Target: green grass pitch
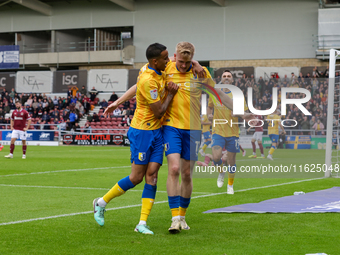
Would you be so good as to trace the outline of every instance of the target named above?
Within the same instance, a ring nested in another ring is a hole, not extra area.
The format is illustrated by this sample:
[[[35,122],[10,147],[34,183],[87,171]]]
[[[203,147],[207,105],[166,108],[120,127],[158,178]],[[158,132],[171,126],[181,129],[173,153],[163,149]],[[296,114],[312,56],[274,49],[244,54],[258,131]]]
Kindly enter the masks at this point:
[[[303,179],[296,175],[250,176],[255,178],[235,178],[235,195],[226,195],[226,185],[220,189],[216,186],[216,175],[195,175],[193,195],[186,219],[191,229],[172,236],[168,231],[171,221],[171,215],[167,202],[166,184],[167,172],[166,158],[159,174],[157,200],[147,222],[155,236],[146,236],[132,231],[139,220],[143,183],[124,195],[111,201],[105,216],[105,226],[101,227],[93,220],[92,205],[93,199],[104,195],[117,181],[130,173],[129,158],[130,152],[128,147],[80,147],[72,146],[50,147],[35,146],[28,147],[27,160],[21,160],[21,146],[16,146],[13,159],[4,159],[4,155],[8,154],[9,148],[7,145],[0,154],[0,254],[229,254],[301,254],[323,252],[330,254],[340,254],[340,215],[335,213],[305,214],[258,214],[244,213],[222,214],[202,214],[206,210],[240,204],[258,202],[269,199],[292,195],[296,191],[310,192],[329,188],[340,185],[338,178],[321,178],[323,174],[307,174]],[[266,159],[247,159],[252,150],[247,150],[247,156],[237,155],[237,167],[265,164],[279,165],[324,163],[325,150],[275,150],[273,162]]]

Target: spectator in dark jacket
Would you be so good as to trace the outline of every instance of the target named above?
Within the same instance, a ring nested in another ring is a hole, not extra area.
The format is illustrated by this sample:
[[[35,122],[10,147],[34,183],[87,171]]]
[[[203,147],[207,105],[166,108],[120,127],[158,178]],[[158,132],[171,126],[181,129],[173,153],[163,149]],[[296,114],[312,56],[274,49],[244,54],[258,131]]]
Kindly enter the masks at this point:
[[[115,102],[118,98],[118,97],[115,93],[114,91],[110,97],[109,101]]]

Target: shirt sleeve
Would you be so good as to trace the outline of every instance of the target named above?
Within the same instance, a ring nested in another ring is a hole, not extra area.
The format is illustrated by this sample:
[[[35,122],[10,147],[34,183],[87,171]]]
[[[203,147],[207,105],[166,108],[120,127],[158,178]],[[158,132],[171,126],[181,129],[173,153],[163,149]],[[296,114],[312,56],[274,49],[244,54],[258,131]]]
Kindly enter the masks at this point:
[[[27,120],[31,119],[31,116],[30,115],[26,110],[25,115],[26,113],[26,118]]]
[[[14,110],[11,115],[11,118],[13,121],[14,117]]]
[[[142,84],[140,92],[145,99],[148,104],[152,104],[157,102],[160,101],[160,97],[158,89],[158,84],[153,80],[147,80]]]

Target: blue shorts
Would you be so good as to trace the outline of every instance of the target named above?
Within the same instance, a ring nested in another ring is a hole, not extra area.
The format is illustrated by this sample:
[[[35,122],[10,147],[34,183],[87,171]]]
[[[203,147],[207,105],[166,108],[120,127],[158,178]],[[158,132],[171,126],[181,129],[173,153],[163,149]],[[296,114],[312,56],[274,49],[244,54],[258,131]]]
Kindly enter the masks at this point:
[[[127,134],[128,138],[130,142],[131,162],[140,165],[144,165],[150,162],[154,162],[158,163],[162,165],[163,160],[164,146],[164,142],[162,134],[161,129],[151,130],[141,130],[130,127]]]
[[[220,146],[221,148],[225,148],[229,152],[237,153],[240,152],[239,143],[239,137],[234,137],[236,136],[230,137],[223,137],[217,134],[213,134],[212,137],[212,147],[216,146]]]
[[[204,139],[210,139],[211,138],[210,135],[210,131],[207,131],[203,133]]]
[[[175,153],[179,153],[183,159],[197,161],[199,148],[201,141],[201,130],[188,130],[180,129],[169,126],[163,126],[162,131],[164,139],[165,155],[167,155]]]
[[[272,142],[273,143],[277,143],[279,139],[279,135],[274,134],[270,134],[269,136]]]

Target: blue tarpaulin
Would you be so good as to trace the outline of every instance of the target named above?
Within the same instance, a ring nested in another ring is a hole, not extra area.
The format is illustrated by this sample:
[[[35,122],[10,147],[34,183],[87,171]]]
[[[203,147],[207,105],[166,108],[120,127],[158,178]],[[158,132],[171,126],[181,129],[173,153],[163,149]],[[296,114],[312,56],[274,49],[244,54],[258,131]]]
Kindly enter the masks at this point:
[[[203,213],[232,213],[237,212],[260,213],[316,213],[335,212],[340,213],[340,187],[332,187],[334,188],[307,193],[303,195],[295,195],[278,198],[267,200],[257,203],[253,203],[238,205],[216,209],[212,209]]]

